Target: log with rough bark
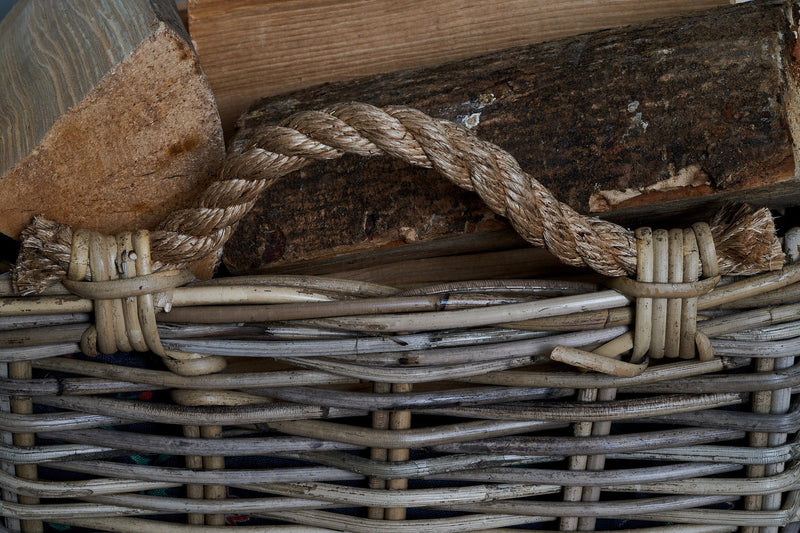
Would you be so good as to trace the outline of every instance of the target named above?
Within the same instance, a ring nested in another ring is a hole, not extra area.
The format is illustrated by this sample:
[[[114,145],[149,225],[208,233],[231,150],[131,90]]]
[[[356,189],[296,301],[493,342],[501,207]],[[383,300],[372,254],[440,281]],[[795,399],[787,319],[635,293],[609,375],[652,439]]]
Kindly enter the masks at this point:
[[[226,132],[230,130],[235,120],[255,99],[328,82],[434,65],[513,47],[601,29],[641,22],[673,14],[697,11],[728,4],[730,0],[620,0],[588,2],[584,0],[506,0],[498,3],[481,0],[374,0],[369,2],[348,0],[190,0],[188,7],[189,29],[215,93]]]
[[[321,108],[339,101],[359,100],[378,105],[407,104],[432,115],[459,122],[479,136],[505,148],[560,199],[582,212],[595,212],[630,223],[656,222],[668,215],[708,216],[709,209],[726,201],[744,201],[775,207],[797,204],[800,198],[793,147],[798,125],[794,25],[783,1],[762,1],[519,48],[441,66],[316,87],[263,100],[242,117],[234,143],[246,143],[261,124],[278,122],[296,111]],[[266,192],[227,245],[223,261],[236,272],[290,269],[289,264],[342,254],[502,228],[504,222],[483,207],[475,195],[460,190],[425,169],[410,168],[388,158],[364,159],[348,156],[336,161],[313,164],[283,179]]]
[[[37,213],[74,226],[112,233],[124,230],[155,227],[168,212],[185,205],[214,178],[224,154],[221,128],[213,96],[172,0],[108,0],[92,1],[22,0],[0,24],[0,133],[0,231],[15,238]]]

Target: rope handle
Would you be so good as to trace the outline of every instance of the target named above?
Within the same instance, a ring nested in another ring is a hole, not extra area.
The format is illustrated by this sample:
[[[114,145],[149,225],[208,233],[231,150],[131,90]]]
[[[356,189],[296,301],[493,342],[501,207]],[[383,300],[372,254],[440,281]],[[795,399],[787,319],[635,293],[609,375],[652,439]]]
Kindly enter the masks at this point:
[[[586,265],[609,277],[636,273],[636,240],[633,232],[614,223],[578,214],[570,207],[556,200],[545,187],[523,170],[507,151],[480,139],[458,124],[428,116],[412,108],[395,106],[379,108],[363,103],[344,103],[321,110],[296,113],[276,126],[266,126],[246,144],[230,149],[219,180],[212,183],[197,201],[196,207],[172,212],[151,235],[152,271],[179,270],[194,261],[215,253],[217,259],[239,220],[251,209],[260,193],[279,178],[315,160],[335,159],[348,152],[364,156],[389,155],[417,166],[434,169],[460,187],[475,191],[492,210],[508,218],[516,231],[532,245],[544,246],[566,264],[576,266]],[[783,256],[768,209],[724,208],[709,221],[720,270],[722,274],[750,274],[782,267]],[[33,294],[64,278],[68,272],[73,231],[69,226],[38,217],[23,231],[20,257],[14,272],[15,287],[21,295]]]

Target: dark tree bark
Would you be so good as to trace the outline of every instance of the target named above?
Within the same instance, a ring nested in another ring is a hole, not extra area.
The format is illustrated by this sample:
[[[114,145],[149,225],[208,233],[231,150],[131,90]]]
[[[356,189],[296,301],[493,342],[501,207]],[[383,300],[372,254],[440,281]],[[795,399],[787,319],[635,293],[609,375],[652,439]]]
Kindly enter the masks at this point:
[[[259,101],[241,120],[233,143],[243,143],[264,123],[276,123],[296,111],[321,108],[340,101],[359,100],[379,106],[404,103],[434,116],[459,122],[513,154],[524,168],[552,190],[558,198],[582,212],[593,212],[630,223],[653,222],[676,213],[704,219],[710,208],[725,201],[744,201],[776,207],[791,205],[799,200],[792,140],[798,123],[793,21],[784,1],[752,2],[703,13],[534,45],[432,68],[395,73],[353,82],[331,84]],[[314,164],[284,179],[264,194],[227,246],[223,261],[236,273],[323,257],[504,228],[504,221],[483,207],[475,195],[458,189],[429,171],[411,168],[387,158],[365,159],[347,157],[330,163]]]

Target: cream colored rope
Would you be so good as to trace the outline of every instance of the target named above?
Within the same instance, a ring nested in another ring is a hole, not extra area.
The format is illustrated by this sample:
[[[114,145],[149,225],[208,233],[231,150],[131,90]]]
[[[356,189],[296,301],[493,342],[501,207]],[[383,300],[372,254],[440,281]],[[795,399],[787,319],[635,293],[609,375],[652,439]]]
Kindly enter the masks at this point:
[[[175,211],[153,232],[151,242],[154,271],[182,269],[188,263],[211,254],[218,254],[241,218],[247,213],[260,193],[281,177],[315,160],[333,159],[347,153],[369,156],[386,154],[424,168],[433,168],[459,186],[477,192],[490,208],[509,219],[520,235],[533,245],[546,247],[568,265],[587,266],[612,277],[636,272],[636,243],[632,232],[616,224],[580,214],[554,198],[537,180],[521,169],[515,159],[501,148],[481,140],[460,126],[407,107],[380,108],[361,103],[346,103],[323,110],[297,113],[277,126],[267,126],[246,145],[230,150],[219,181],[213,182],[192,208]],[[749,274],[782,267],[783,257],[768,209],[756,210],[721,210],[710,223],[722,274]],[[21,294],[32,294],[67,275],[73,231],[65,225],[39,218],[23,232],[20,259],[15,270],[15,284]]]

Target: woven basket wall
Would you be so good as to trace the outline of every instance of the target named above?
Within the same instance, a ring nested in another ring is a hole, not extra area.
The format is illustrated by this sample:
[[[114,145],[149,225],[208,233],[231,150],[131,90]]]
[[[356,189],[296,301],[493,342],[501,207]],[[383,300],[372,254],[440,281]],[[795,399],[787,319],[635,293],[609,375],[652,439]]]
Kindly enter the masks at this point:
[[[451,300],[481,300],[492,307],[397,315],[310,319],[249,324],[193,325],[162,323],[159,327],[164,348],[225,356],[226,369],[208,375],[182,376],[171,372],[157,355],[126,353],[91,358],[75,353],[87,314],[18,317],[14,326],[4,323],[3,341],[19,345],[1,350],[10,377],[2,379],[2,392],[11,397],[3,415],[3,513],[11,530],[18,528],[15,518],[30,519],[110,531],[178,531],[172,521],[211,526],[244,523],[254,531],[290,531],[284,524],[304,524],[307,531],[478,531],[536,527],[570,530],[734,531],[738,525],[766,526],[753,531],[771,531],[796,519],[798,474],[793,435],[798,429],[792,391],[800,378],[794,364],[798,332],[794,322],[714,335],[715,358],[706,362],[662,358],[636,377],[625,378],[578,370],[546,359],[554,345],[595,346],[624,332],[624,326],[574,331],[558,319],[537,319],[544,301],[593,289],[590,283],[502,282],[482,284],[482,298],[455,286],[446,290]],[[273,301],[338,299],[385,301],[392,288],[320,279],[275,278],[243,280]],[[787,290],[778,290],[771,300],[753,299],[704,322],[706,331],[732,329],[724,325],[743,315],[789,316],[798,304],[783,305]],[[622,308],[582,314],[596,322],[628,311]],[[422,321],[420,331],[409,330],[409,316]],[[313,301],[287,307],[315,307]],[[420,300],[411,294],[395,299]]]
[[[78,297],[57,284],[39,296],[15,297],[9,282],[3,280],[0,329],[1,458],[2,515],[8,530],[151,532],[240,530],[248,533],[293,531],[418,532],[515,531],[758,532],[797,531],[800,477],[795,439],[800,421],[792,394],[800,379],[795,357],[800,351],[800,268],[789,262],[782,270],[747,278],[727,277],[711,292],[655,299],[653,306],[692,303],[699,312],[696,328],[708,343],[700,358],[683,358],[675,351],[641,360],[619,361],[604,350],[634,329],[636,301],[595,283],[548,280],[482,280],[409,289],[314,277],[263,277],[229,278],[174,287],[188,279],[179,271],[131,278],[156,284],[86,299],[83,285],[105,282],[93,264],[93,282],[83,282],[85,268],[65,283]],[[118,314],[159,325],[155,342],[128,328],[128,350],[107,318]],[[108,256],[128,265],[127,235],[106,241],[91,235]],[[586,370],[580,361],[558,362],[556,346],[577,357],[594,357]],[[93,336],[107,328],[111,331],[110,349]],[[99,348],[105,355],[81,355]],[[139,343],[151,351],[131,351]]]

